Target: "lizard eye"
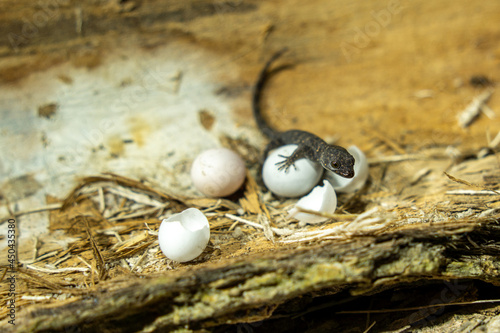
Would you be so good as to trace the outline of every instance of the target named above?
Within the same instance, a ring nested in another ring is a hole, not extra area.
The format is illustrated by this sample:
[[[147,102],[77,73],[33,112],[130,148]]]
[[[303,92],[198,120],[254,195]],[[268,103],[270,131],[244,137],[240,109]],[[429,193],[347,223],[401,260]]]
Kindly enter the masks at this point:
[[[332,168],[337,169],[339,168],[339,164],[335,161],[331,162],[331,164]]]

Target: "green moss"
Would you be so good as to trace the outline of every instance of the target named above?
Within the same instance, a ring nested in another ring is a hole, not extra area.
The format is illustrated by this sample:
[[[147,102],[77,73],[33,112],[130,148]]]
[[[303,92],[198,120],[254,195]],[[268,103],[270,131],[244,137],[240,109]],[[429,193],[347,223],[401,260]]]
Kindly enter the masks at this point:
[[[344,281],[346,277],[345,270],[342,264],[335,262],[329,263],[322,263],[315,265],[309,267],[304,274],[304,278],[308,285],[313,285],[322,284],[335,281]]]

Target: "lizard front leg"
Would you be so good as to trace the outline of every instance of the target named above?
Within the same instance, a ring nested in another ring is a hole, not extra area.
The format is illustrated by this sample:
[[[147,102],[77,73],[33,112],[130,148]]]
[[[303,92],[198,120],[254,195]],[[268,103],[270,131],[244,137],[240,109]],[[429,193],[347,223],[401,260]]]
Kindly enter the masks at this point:
[[[303,145],[299,145],[296,149],[290,156],[278,155],[280,157],[284,158],[284,160],[275,164],[278,165],[278,170],[284,170],[286,174],[291,166],[293,166],[297,171],[297,167],[295,166],[295,162],[300,159],[309,157],[310,155],[309,149],[308,147]]]

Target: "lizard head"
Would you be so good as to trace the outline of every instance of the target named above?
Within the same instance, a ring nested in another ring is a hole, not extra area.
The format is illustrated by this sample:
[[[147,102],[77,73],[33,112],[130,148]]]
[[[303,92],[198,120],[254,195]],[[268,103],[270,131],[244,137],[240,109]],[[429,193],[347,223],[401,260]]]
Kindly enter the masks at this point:
[[[350,178],[354,177],[354,164],[355,162],[354,158],[347,150],[342,147],[331,145],[321,154],[320,162],[323,167],[324,168],[346,178]]]

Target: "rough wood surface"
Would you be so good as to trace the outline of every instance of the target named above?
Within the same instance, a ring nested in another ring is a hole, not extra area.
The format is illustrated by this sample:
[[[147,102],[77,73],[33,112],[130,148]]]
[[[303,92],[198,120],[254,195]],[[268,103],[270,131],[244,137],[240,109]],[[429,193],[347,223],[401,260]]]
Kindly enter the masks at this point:
[[[449,291],[434,296],[429,304],[434,305],[468,298],[466,292],[470,287],[470,280],[479,280],[499,286],[500,264],[496,259],[500,252],[498,243],[500,228],[497,222],[485,222],[472,227],[470,223],[458,223],[452,226],[434,225],[417,230],[411,229],[403,232],[389,233],[379,237],[362,237],[343,244],[332,242],[257,256],[253,255],[241,260],[226,260],[220,264],[192,269],[178,274],[158,275],[127,281],[117,280],[102,284],[98,290],[56,307],[33,308],[26,314],[18,328],[22,331],[63,331],[75,326],[85,331],[161,332],[189,325],[192,329],[214,327],[223,324],[263,320],[273,316],[274,311],[291,317],[302,312],[301,307],[294,311],[282,305],[294,299],[322,295],[340,295],[330,300],[350,302],[346,290],[353,296],[377,294],[389,289],[397,290],[405,286],[428,284],[438,281],[445,281],[442,288],[449,287]],[[424,319],[413,312],[413,322],[402,320],[391,329],[397,330]],[[344,325],[340,309],[331,304],[332,316],[336,316],[339,325]],[[421,301],[419,297],[415,297],[415,301]],[[362,327],[351,323],[352,327]]]
[[[154,244],[155,237],[143,224],[158,228],[157,214],[144,214],[141,220],[109,221],[99,210],[98,196],[82,190],[63,202],[49,197],[47,203],[71,203],[69,211],[60,210],[51,215],[51,232],[78,238],[65,250],[44,247],[45,253],[57,252],[53,261],[68,257],[64,268],[90,263],[85,276],[82,272],[50,273],[21,266],[19,273],[24,295],[41,298],[21,300],[16,328],[7,324],[4,311],[0,327],[7,332],[161,332],[169,330],[286,332],[293,329],[305,332],[460,332],[499,331],[500,238],[498,188],[499,173],[498,146],[492,139],[500,129],[498,118],[489,119],[488,112],[479,113],[467,128],[460,127],[456,116],[477,97],[498,83],[500,2],[440,1],[267,1],[60,1],[30,6],[11,0],[1,2],[0,84],[11,87],[28,85],[31,75],[64,64],[91,72],[113,57],[137,57],[173,44],[190,54],[198,50],[211,53],[210,61],[199,58],[207,76],[220,87],[213,95],[222,96],[232,105],[233,120],[242,127],[253,127],[249,105],[250,87],[268,54],[285,46],[291,49],[282,62],[295,65],[272,79],[265,96],[267,118],[280,129],[299,127],[346,145],[353,143],[366,152],[371,161],[370,182],[360,193],[338,197],[344,213],[360,214],[375,208],[376,224],[360,226],[344,218],[319,226],[288,226],[282,217],[289,203],[269,198],[248,184],[242,200],[187,199],[164,193],[138,182],[114,181],[120,186],[136,190],[174,211],[186,206],[200,207],[214,213],[210,221],[216,234],[213,246],[200,260],[185,265],[166,262],[154,253],[147,258],[160,263],[163,271],[124,272],[120,261],[133,258],[133,268]],[[270,210],[271,221],[260,229],[245,228],[239,234],[231,228],[234,222],[224,214],[244,211],[244,218],[259,222],[260,204]],[[237,149],[251,166],[253,174],[258,170],[254,140],[230,138],[222,143]],[[130,247],[95,230],[120,226],[117,232]],[[499,96],[494,91],[487,103],[492,110],[500,110]],[[273,235],[270,227],[293,229],[294,235]],[[61,81],[71,84],[71,78],[61,76]],[[105,263],[96,261],[99,250]],[[49,118],[45,107],[37,110]],[[298,241],[302,237],[312,237],[306,242]]]

